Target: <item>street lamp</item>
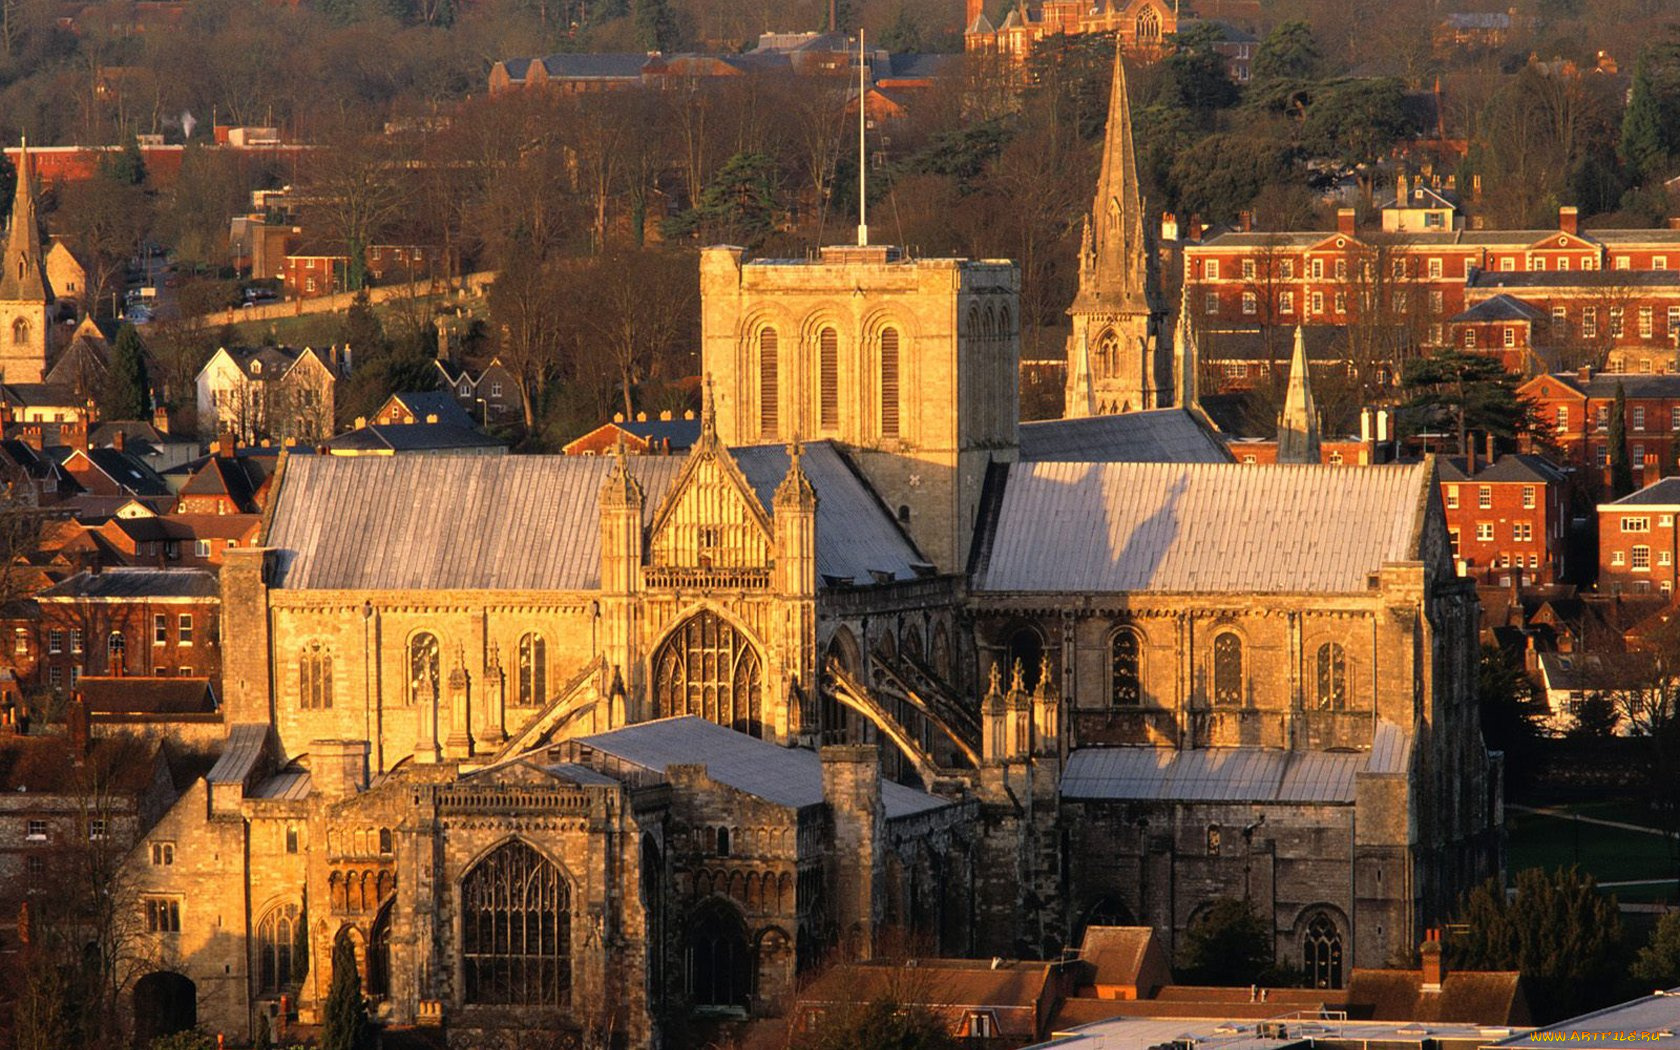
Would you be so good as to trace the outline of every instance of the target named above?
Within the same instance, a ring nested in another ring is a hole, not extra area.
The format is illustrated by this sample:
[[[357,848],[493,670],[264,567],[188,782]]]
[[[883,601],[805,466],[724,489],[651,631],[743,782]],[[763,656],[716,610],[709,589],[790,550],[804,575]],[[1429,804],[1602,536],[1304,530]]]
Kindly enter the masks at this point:
[[[474,399],[481,408],[481,428],[487,429],[487,401],[484,397],[479,397]]]

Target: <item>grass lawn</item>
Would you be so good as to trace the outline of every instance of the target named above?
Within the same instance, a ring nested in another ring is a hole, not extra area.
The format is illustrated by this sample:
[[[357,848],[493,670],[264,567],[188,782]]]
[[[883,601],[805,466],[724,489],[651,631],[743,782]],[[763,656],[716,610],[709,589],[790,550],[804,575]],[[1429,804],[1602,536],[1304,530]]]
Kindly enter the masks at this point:
[[[1507,813],[1507,866],[1512,873],[1536,866],[1549,869],[1577,864],[1601,882],[1674,877],[1675,865],[1671,844],[1662,837],[1549,816],[1513,812]],[[1648,824],[1650,820],[1638,812],[1637,802],[1582,803],[1568,808],[1601,819]],[[1673,898],[1673,888],[1633,887],[1614,891],[1625,900],[1654,900],[1660,897]]]

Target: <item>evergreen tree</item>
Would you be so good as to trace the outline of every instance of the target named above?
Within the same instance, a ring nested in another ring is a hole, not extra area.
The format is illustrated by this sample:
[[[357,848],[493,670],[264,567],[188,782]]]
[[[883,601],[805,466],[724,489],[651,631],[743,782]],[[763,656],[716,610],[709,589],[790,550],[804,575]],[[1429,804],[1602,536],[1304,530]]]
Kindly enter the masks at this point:
[[[1260,44],[1256,51],[1251,68],[1251,83],[1260,84],[1268,82],[1290,80],[1310,80],[1318,78],[1322,74],[1323,56],[1314,39],[1309,25],[1305,21],[1291,20],[1278,24]]]
[[[109,366],[98,401],[102,417],[108,419],[149,419],[151,412],[150,386],[144,346],[134,325],[125,324],[119,331],[112,350]]]
[[[634,21],[639,45],[645,50],[666,53],[675,50],[678,40],[677,22],[667,0],[635,0],[634,11]]]
[[[1610,481],[1613,499],[1619,499],[1634,492],[1632,465],[1629,457],[1626,426],[1626,406],[1625,389],[1619,380],[1609,420],[1609,455]]]
[[[1680,152],[1680,45],[1680,38],[1671,38],[1649,46],[1639,57],[1622,122],[1619,153],[1634,178],[1644,179],[1665,174]]]
[[[1456,350],[1445,350],[1430,356],[1408,359],[1402,369],[1401,389],[1407,400],[1401,405],[1402,421],[1409,433],[1446,431],[1457,434],[1460,454],[1467,452],[1470,432],[1488,433],[1508,443],[1518,434],[1528,431],[1532,426],[1531,405],[1517,394],[1517,380],[1493,357]]]
[[[259,1010],[255,1037],[253,1045],[255,1050],[273,1050],[273,1041],[267,1011]]]
[[[1256,914],[1249,901],[1222,897],[1213,903],[1205,914],[1190,927],[1180,954],[1179,968],[1187,983],[1218,985],[1240,985],[1254,983],[1274,967],[1274,952],[1271,935],[1264,920]]]
[[[1638,951],[1630,967],[1630,976],[1650,988],[1670,988],[1680,985],[1680,911],[1670,911],[1663,915],[1654,928],[1647,944]]]
[[[353,946],[346,937],[335,943],[332,959],[332,976],[323,1012],[323,1025],[319,1045],[322,1050],[368,1050],[372,1045],[371,1033]]]
[[[762,153],[742,152],[731,157],[708,184],[695,206],[663,223],[662,230],[666,237],[673,238],[698,233],[713,242],[738,244],[750,249],[758,247],[774,228],[775,192],[778,169],[774,159]]]
[[[1615,703],[1611,698],[1601,693],[1591,693],[1580,702],[1576,711],[1574,724],[1569,728],[1569,737],[1579,740],[1604,740],[1613,736],[1617,727],[1618,715]]]
[[[345,314],[344,329],[345,344],[351,348],[353,355],[369,359],[377,356],[386,349],[386,340],[381,321],[372,308],[368,292],[365,288],[357,292]]]

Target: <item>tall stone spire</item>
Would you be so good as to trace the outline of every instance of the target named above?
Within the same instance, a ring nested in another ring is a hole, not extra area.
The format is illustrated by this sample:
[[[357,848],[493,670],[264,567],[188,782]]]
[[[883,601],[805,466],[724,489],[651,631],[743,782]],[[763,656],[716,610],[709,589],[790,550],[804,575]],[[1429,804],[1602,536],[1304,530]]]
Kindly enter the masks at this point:
[[[1285,404],[1279,419],[1277,463],[1317,464],[1321,462],[1320,434],[1317,410],[1312,392],[1303,328],[1297,325]]]
[[[1175,375],[1175,394],[1178,406],[1187,409],[1199,408],[1199,350],[1192,321],[1190,287],[1187,281],[1183,289],[1174,341]]]
[[[50,296],[42,264],[42,254],[32,188],[32,173],[26,140],[19,154],[16,186],[6,244],[4,273],[0,275],[0,302],[45,302]]]
[[[1069,311],[1073,324],[1067,348],[1067,381],[1064,416],[1071,417],[1157,408],[1170,403],[1168,389],[1172,381],[1162,325],[1164,317],[1152,289],[1153,267],[1138,174],[1126,74],[1120,48],[1117,44],[1109,111],[1099,178],[1091,211],[1086,218],[1079,255],[1079,291]],[[1074,388],[1081,354],[1090,360],[1089,393]]]

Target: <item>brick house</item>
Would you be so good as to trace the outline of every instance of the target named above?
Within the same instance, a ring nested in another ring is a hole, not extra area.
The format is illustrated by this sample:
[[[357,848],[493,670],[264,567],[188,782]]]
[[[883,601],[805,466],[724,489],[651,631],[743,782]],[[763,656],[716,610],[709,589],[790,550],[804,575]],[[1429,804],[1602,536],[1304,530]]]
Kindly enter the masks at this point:
[[[492,358],[481,368],[474,368],[451,361],[439,359],[435,362],[441,376],[441,386],[452,393],[457,401],[480,426],[488,427],[500,424],[520,425],[524,418],[524,403],[518,378],[496,358]]]
[[[1490,458],[1466,457],[1441,457],[1438,464],[1444,511],[1459,574],[1485,582],[1508,582],[1514,576],[1526,583],[1550,584],[1563,575],[1566,515],[1563,472],[1543,457],[1529,454],[1511,454]]]
[[[1645,484],[1659,477],[1665,464],[1671,470],[1676,462],[1675,432],[1680,431],[1680,375],[1603,374],[1586,367],[1572,373],[1556,373],[1533,378],[1518,388],[1518,395],[1533,402],[1537,419],[1562,453],[1563,461],[1594,473],[1606,486],[1609,482],[1609,421],[1618,386],[1625,390],[1628,450],[1636,484]]]
[[[81,572],[35,596],[40,618],[33,622],[38,660],[36,686],[58,691],[74,687],[82,675],[200,676],[218,680],[222,669],[219,624],[220,597],[215,573],[202,569],[119,568],[95,572]]]
[[[287,294],[290,298],[303,299],[329,296],[340,290],[348,263],[348,257],[340,255],[302,255],[292,254],[285,257],[281,278]]]
[[[1680,514],[1680,478],[1669,477],[1659,480],[1619,500],[1598,505],[1599,545],[1599,590],[1615,594],[1673,593],[1676,577],[1675,563],[1680,553],[1675,524],[1676,514]]]

